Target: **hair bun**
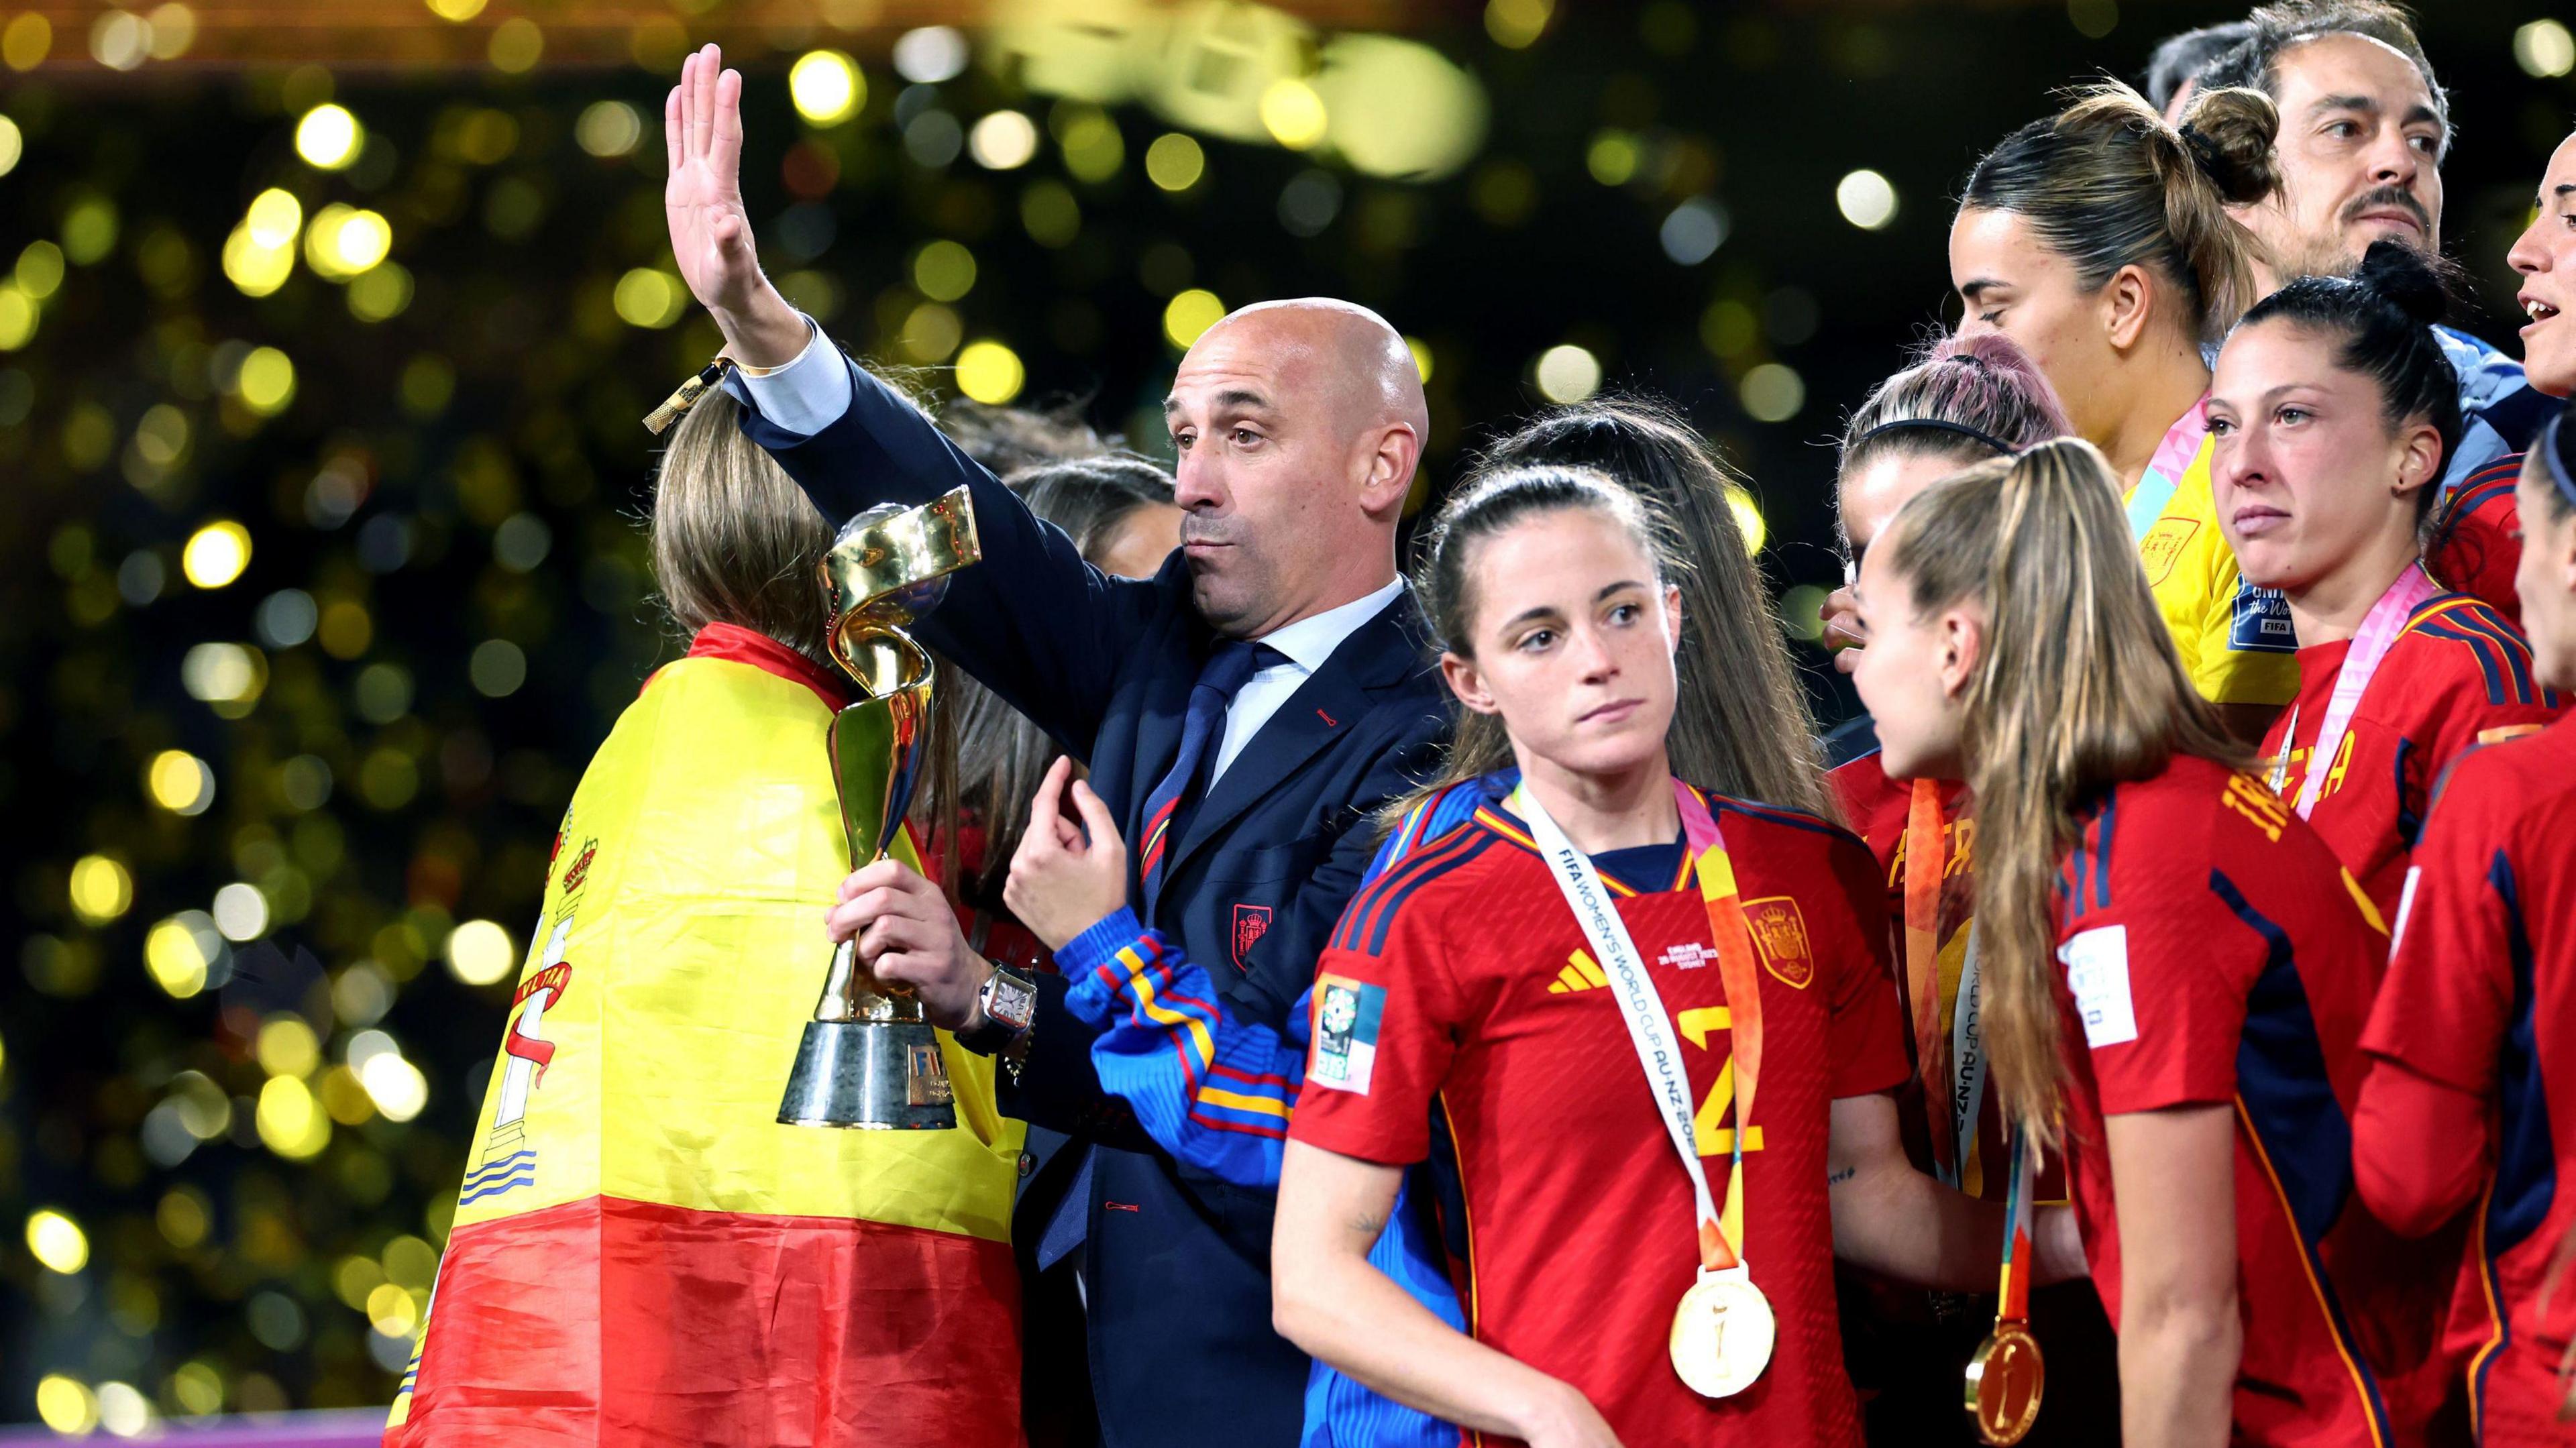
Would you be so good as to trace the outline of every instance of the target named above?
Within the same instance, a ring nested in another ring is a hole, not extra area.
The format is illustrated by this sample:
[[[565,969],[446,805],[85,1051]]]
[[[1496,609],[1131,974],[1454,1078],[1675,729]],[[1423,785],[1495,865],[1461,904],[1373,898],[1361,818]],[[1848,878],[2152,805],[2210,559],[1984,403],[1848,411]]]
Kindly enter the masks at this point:
[[[2197,92],[2177,130],[2194,166],[2212,183],[2229,205],[2244,206],[2262,202],[2283,184],[2276,153],[2278,113],[2270,98],[2258,91],[2241,88],[2221,88]]]
[[[2353,275],[2354,281],[2383,297],[2419,325],[2429,326],[2439,321],[2449,309],[2449,295],[2440,273],[2422,253],[2401,242],[2385,238],[2371,244]]]

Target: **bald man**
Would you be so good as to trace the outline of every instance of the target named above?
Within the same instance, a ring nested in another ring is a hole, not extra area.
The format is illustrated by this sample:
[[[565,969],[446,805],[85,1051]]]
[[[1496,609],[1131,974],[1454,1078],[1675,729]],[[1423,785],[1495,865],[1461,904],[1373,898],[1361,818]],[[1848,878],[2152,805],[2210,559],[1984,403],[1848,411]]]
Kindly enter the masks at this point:
[[[1043,727],[1090,770],[1089,785],[1129,846],[1128,908],[1160,939],[1208,968],[1237,1017],[1276,1025],[1309,984],[1319,951],[1373,853],[1372,813],[1434,770],[1446,716],[1427,630],[1396,569],[1396,529],[1428,426],[1419,376],[1401,337],[1370,311],[1315,299],[1245,308],[1212,327],[1184,358],[1164,410],[1176,452],[1183,546],[1150,581],[1115,580],[1087,566],[1069,543],[783,301],[760,272],[738,190],[740,81],[711,46],[690,58],[665,110],[671,171],[665,201],[679,267],[726,337],[750,432],[834,521],[879,502],[923,502],[964,483],[971,490],[985,552],[918,633]],[[1005,1054],[1005,1109],[1087,1144],[1061,1209],[1032,1224],[1037,1270],[1078,1267],[1088,1303],[1089,1375],[1103,1439],[1111,1444],[1297,1443],[1308,1362],[1270,1330],[1270,1194],[1222,1182],[1158,1150],[1092,1068],[1092,1030],[1064,1009],[1061,979],[1036,980],[1034,1010],[1018,1009],[1019,984],[969,949],[934,885],[885,862],[853,873],[828,921],[885,978],[913,984],[933,1019],[971,1049]],[[1064,1346],[1032,1339],[1033,1360]]]

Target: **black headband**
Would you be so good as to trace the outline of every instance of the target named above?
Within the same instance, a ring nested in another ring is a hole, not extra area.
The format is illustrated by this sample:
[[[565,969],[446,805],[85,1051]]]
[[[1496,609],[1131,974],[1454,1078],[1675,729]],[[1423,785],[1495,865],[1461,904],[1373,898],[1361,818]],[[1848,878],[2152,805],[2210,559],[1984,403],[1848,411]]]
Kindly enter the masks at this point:
[[[1853,442],[1854,448],[1884,434],[1907,430],[1928,430],[1948,432],[1971,439],[1991,449],[1999,455],[2008,457],[2018,454],[2018,449],[1977,428],[1947,420],[1931,418],[1909,418],[1889,421],[1869,429]]]
[[[2536,444],[2551,479],[2564,501],[2572,508],[2576,508],[2576,476],[2572,476],[2567,462],[2560,454],[2567,411],[2562,409],[2544,428]]]

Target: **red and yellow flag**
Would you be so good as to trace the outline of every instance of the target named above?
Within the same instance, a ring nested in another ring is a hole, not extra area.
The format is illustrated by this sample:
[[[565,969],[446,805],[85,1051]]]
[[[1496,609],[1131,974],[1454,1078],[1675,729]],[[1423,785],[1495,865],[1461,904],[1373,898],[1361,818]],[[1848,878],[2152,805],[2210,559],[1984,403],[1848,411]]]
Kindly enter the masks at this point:
[[[995,1112],[991,1062],[942,1039],[961,1125],[939,1132],[839,1131],[777,1124],[781,1092],[830,958],[819,920],[848,864],[824,741],[830,710],[811,686],[736,656],[687,658],[662,670],[621,718],[577,788],[551,863],[544,903],[485,1100],[423,1336],[390,1417],[387,1444],[1010,1444],[1018,1441],[1018,1292],[1008,1231],[1022,1127]]]

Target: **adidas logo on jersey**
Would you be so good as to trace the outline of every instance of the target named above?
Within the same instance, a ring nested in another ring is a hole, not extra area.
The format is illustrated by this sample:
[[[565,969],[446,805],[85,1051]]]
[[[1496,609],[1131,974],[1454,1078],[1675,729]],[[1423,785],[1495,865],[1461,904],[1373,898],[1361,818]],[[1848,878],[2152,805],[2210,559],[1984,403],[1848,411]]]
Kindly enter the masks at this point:
[[[1567,963],[1547,987],[1549,994],[1577,993],[1607,986],[1606,974],[1586,950],[1578,948],[1569,955]],[[1667,948],[1657,959],[1658,964],[1680,969],[1694,969],[1704,967],[1716,958],[1716,950],[1700,942],[1687,942]]]
[[[1568,963],[1547,987],[1549,994],[1568,994],[1606,987],[1607,981],[1606,973],[1585,950],[1577,948],[1568,958]]]

